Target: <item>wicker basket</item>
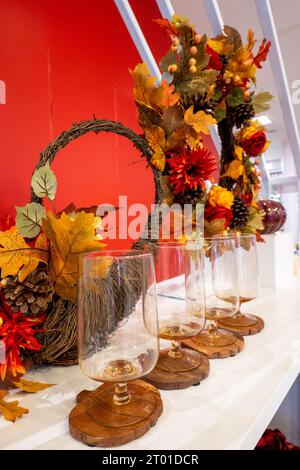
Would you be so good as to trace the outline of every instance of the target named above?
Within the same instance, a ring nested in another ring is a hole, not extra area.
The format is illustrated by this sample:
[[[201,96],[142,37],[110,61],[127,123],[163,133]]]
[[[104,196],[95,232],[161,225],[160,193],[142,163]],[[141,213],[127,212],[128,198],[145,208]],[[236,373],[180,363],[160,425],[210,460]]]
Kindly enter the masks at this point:
[[[77,304],[73,302],[67,301],[55,296],[52,303],[49,307],[46,320],[44,324],[45,332],[38,334],[38,339],[44,346],[42,350],[34,355],[33,359],[36,364],[44,363],[58,365],[72,365],[77,363]],[[63,132],[41,153],[36,168],[43,166],[48,162],[51,164],[59,151],[65,147],[74,140],[90,132],[98,133],[103,132],[111,132],[125,137],[131,141],[141,152],[146,158],[149,164],[152,155],[152,151],[144,138],[122,124],[117,122],[105,120],[95,119],[80,122],[75,124],[68,130]],[[158,234],[153,231],[153,220],[157,220],[157,213],[149,215],[147,224],[145,231],[147,236],[139,239],[131,246],[135,249],[142,250],[146,248],[151,251],[156,255]],[[134,285],[124,285],[124,288],[132,290],[132,305],[126,308],[122,304],[122,299],[120,299],[120,310],[119,321],[131,313],[140,294],[140,287],[136,281]],[[162,200],[162,190],[160,181],[161,173],[154,167],[150,165],[153,172],[155,188],[155,196],[156,212]],[[42,200],[31,191],[31,202],[35,202],[42,203]],[[107,276],[114,276],[114,266],[112,266]],[[152,232],[150,232],[150,226],[152,226]],[[158,233],[159,227],[156,228]],[[105,284],[103,288],[105,291]]]

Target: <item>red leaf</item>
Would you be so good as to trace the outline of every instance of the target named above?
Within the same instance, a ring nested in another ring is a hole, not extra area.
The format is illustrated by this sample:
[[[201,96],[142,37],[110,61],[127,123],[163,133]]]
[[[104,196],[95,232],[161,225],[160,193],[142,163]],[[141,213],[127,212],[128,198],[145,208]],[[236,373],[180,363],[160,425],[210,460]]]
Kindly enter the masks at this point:
[[[261,63],[265,61],[266,61],[271,45],[271,41],[267,42],[267,40],[265,39],[263,39],[262,43],[259,48],[259,50],[257,54],[254,58],[254,63],[258,68],[262,68]]]

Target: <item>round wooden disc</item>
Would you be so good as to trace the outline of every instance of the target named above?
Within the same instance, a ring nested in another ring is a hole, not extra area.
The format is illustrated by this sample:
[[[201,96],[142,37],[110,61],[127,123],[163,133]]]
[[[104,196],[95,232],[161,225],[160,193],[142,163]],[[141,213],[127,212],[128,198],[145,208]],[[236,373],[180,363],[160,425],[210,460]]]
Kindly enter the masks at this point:
[[[158,417],[162,414],[163,406],[159,391],[152,386],[140,380],[136,380],[127,384],[131,395],[131,400],[128,404],[120,405],[115,405],[113,400],[114,388],[114,384],[110,383],[103,384],[94,391],[82,391],[77,397],[78,404],[74,407],[69,416],[69,422],[70,432],[73,437],[91,446],[106,447],[118,446],[129,442],[144,435],[150,428],[156,424]]]
[[[160,356],[155,368],[143,379],[160,389],[166,390],[183,389],[198,384],[209,375],[210,368],[208,359],[205,355],[198,353],[197,359],[197,363],[196,367],[188,364],[184,357],[171,358],[168,354],[168,350],[160,351]],[[188,353],[190,351],[184,348],[181,350]]]
[[[222,358],[226,358],[234,356],[243,350],[244,346],[244,340],[242,336],[238,334],[231,332],[229,336],[227,330],[218,329],[220,334],[227,333],[224,341],[222,336],[219,337],[219,340],[213,341],[206,332],[202,332],[202,333],[189,339],[183,341],[184,345],[204,354],[210,359]]]
[[[264,322],[262,318],[251,314],[251,319],[242,314],[240,315],[235,315],[231,317],[220,319],[217,322],[219,326],[225,329],[238,333],[243,336],[253,335],[258,333],[263,330],[264,326]]]

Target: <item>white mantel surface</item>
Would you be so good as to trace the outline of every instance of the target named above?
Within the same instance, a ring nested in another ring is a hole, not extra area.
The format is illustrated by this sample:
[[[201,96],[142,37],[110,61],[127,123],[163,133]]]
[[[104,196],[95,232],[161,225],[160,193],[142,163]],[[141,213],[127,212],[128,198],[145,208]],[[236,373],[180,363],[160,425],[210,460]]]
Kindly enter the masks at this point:
[[[183,390],[171,391],[162,391],[164,411],[157,424],[145,436],[117,449],[136,449],[153,450],[166,449],[185,450],[253,449],[300,372],[300,279],[284,289],[275,291],[264,289],[256,300],[244,305],[245,310],[261,315],[267,323],[264,331],[257,335],[245,338],[245,350],[234,358],[211,361],[211,369],[210,376],[198,386]],[[66,368],[44,368],[29,374],[29,379],[58,384],[35,395],[17,392],[16,397],[21,400],[21,405],[30,409],[30,413],[14,424],[0,418],[0,449],[91,449],[72,438],[68,432],[68,415],[75,404],[75,395],[84,388],[93,389],[97,384],[83,375],[78,366]]]

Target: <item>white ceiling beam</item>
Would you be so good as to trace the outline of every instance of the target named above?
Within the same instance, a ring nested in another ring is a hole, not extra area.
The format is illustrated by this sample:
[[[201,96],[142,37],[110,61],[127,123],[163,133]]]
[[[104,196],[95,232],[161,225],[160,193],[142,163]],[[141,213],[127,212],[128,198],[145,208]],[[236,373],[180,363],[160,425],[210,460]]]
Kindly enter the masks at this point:
[[[204,3],[207,15],[212,28],[213,34],[216,36],[222,33],[223,31],[224,23],[220,9],[217,0],[204,0]]]
[[[269,0],[256,0],[256,6],[263,33],[265,37],[272,41],[272,46],[270,52],[270,61],[278,96],[283,114],[286,130],[289,140],[290,145],[294,158],[298,177],[300,177],[300,138],[295,113],[292,102],[287,76],[277,32],[272,11]]]
[[[161,78],[161,73],[152,53],[150,48],[140,27],[138,22],[128,1],[129,0],[114,0],[115,3],[122,17],[124,22],[135,45],[142,59],[146,64],[148,68],[151,75],[157,77],[160,82]]]
[[[174,14],[175,13],[171,2],[170,0],[156,0],[158,7],[162,16],[163,17],[167,18],[171,18]]]

